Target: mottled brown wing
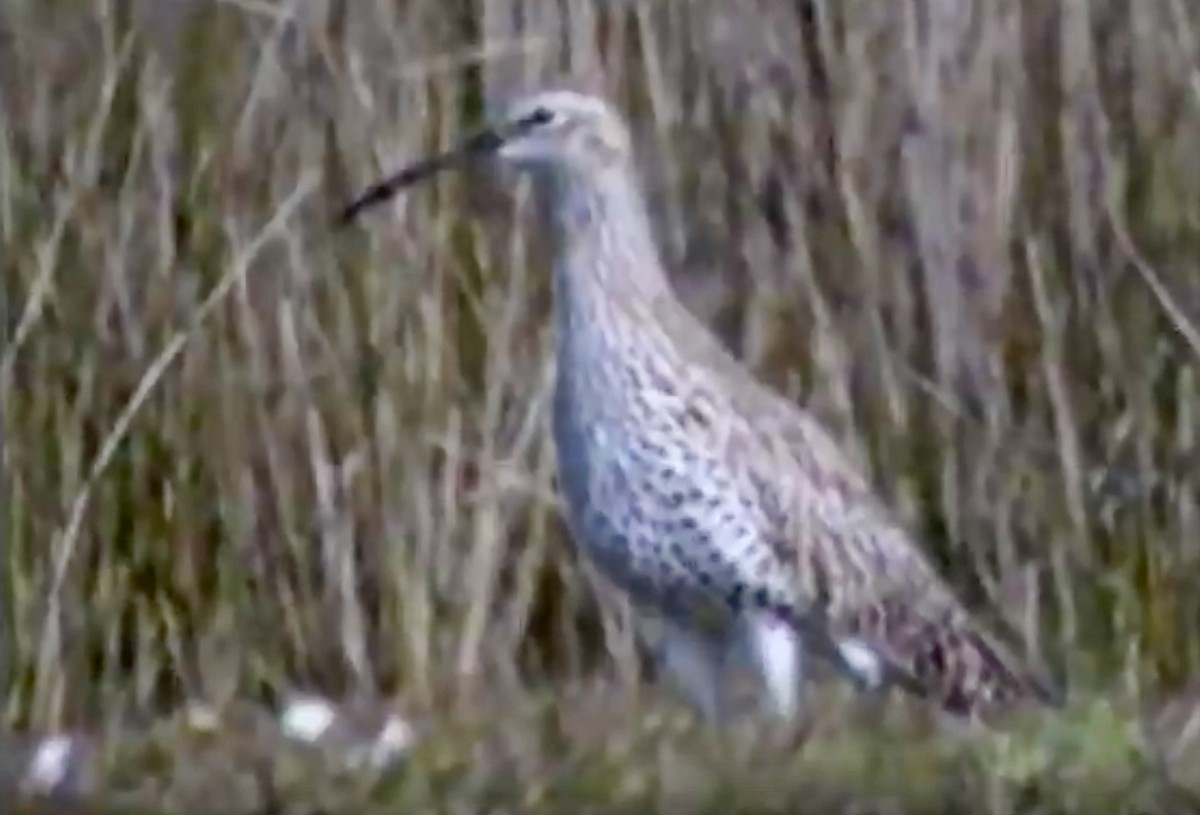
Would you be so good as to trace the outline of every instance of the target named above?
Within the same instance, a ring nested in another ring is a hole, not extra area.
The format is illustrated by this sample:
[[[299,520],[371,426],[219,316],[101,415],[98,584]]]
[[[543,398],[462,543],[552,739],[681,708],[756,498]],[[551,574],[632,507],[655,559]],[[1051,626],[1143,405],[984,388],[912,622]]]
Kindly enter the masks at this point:
[[[773,543],[780,561],[794,570],[806,596],[819,599],[836,636],[858,637],[876,652],[884,663],[885,681],[938,701],[947,710],[961,714],[980,714],[1024,700],[1058,703],[1060,694],[1035,678],[1015,658],[972,619],[903,528],[879,502],[869,484],[820,425],[797,406],[755,380],[691,315],[671,304],[658,315],[673,336],[687,347],[694,377],[711,380],[705,390],[730,400],[724,407],[741,418],[731,443],[734,454],[740,448],[776,534]]]
[[[784,402],[751,422],[772,454],[771,478],[758,479],[766,511],[773,517],[781,556],[792,558],[799,579],[826,604],[829,623],[839,637],[855,637],[871,647],[884,662],[887,681],[938,701],[946,710],[962,715],[982,715],[1029,701],[1057,704],[1062,698],[974,620],[937,573],[909,535],[877,499],[866,482],[817,423]]]

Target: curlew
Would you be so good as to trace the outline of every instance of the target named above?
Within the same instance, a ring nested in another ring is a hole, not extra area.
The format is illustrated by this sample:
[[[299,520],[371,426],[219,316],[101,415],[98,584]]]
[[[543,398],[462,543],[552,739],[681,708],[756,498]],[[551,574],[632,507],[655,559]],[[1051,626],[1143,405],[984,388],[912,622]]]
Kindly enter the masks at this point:
[[[515,102],[502,121],[453,150],[417,163],[370,188],[343,212],[344,222],[410,184],[473,159],[490,159],[529,173],[553,226],[557,373],[552,421],[560,484],[571,537],[608,580],[665,623],[657,658],[695,707],[715,721],[727,715],[727,670],[734,663],[753,667],[769,712],[788,720],[799,712],[809,656],[826,661],[863,689],[904,688],[951,713],[975,719],[1025,703],[1056,703],[1059,697],[975,621],[830,437],[811,416],[755,379],[675,297],[659,257],[634,169],[630,135],[620,116],[601,99],[566,91],[543,91]]]

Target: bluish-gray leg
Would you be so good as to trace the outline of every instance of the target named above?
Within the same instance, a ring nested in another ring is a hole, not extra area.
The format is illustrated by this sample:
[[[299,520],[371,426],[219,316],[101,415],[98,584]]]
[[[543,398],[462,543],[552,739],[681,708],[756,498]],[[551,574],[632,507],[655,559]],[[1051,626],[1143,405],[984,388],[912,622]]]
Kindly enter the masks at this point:
[[[804,650],[799,636],[789,624],[767,613],[750,613],[737,624],[736,641],[730,644],[746,657],[760,679],[769,712],[787,722],[795,720],[800,711],[804,679]]]
[[[720,723],[724,721],[727,711],[724,663],[724,644],[692,629],[665,619],[663,632],[655,650],[660,668],[673,679],[700,714],[711,722]]]

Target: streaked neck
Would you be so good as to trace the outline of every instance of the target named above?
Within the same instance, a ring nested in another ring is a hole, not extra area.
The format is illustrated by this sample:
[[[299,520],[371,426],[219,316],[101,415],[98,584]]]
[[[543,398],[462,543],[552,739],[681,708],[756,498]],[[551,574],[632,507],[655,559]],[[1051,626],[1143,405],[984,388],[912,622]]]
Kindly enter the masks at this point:
[[[605,322],[617,312],[641,311],[660,298],[671,296],[669,284],[659,258],[642,194],[630,172],[619,168],[591,169],[587,174],[564,171],[557,173],[549,182],[547,201],[554,224],[557,249],[555,262],[556,306],[560,331],[577,331],[584,328],[579,322]]]

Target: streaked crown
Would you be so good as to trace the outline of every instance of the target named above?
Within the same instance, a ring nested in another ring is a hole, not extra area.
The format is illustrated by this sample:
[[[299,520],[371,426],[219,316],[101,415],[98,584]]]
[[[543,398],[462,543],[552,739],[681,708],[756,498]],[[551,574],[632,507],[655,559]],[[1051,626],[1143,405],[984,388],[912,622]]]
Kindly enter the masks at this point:
[[[565,90],[555,90],[536,93],[519,99],[509,105],[504,115],[505,121],[513,123],[538,120],[538,126],[525,129],[505,142],[497,152],[499,159],[524,169],[576,172],[599,169],[628,161],[632,152],[629,133],[619,114],[604,101],[596,97]]]

